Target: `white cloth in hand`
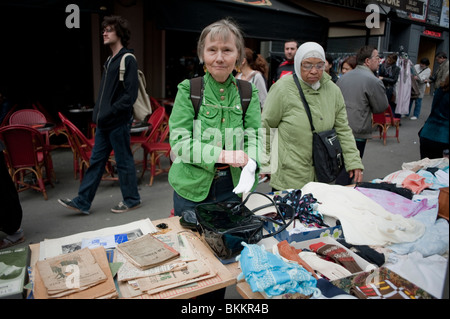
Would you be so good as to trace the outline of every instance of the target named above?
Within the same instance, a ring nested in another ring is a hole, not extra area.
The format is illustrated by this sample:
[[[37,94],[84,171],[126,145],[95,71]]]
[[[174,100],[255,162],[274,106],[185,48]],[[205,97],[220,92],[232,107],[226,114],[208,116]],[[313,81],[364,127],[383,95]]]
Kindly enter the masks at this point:
[[[303,251],[298,254],[300,258],[306,262],[309,266],[330,280],[334,280],[338,279],[352,275],[352,273],[342,266],[337,264],[333,262],[327,261],[321,258],[314,252],[309,252]]]
[[[244,168],[243,168],[241,173],[239,182],[237,186],[232,190],[236,194],[245,193],[250,192],[255,182],[255,173],[257,166],[256,162],[252,159],[249,158],[248,162]]]

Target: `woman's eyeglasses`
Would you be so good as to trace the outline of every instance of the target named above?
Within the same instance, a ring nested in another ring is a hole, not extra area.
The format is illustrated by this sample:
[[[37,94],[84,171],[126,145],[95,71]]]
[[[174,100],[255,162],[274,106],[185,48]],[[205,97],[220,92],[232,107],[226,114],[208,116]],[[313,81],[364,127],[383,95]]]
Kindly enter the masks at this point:
[[[308,63],[302,63],[301,67],[305,70],[310,71],[314,67],[318,70],[323,70],[325,66],[325,62],[321,62],[316,64]]]

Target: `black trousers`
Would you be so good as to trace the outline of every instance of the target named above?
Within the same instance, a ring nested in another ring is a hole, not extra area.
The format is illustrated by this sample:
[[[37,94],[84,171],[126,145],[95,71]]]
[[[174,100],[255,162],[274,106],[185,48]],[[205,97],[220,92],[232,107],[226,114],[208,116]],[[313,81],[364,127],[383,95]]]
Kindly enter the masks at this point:
[[[443,156],[443,151],[449,149],[449,144],[442,143],[430,140],[426,138],[420,137],[420,155],[421,159],[428,157],[429,159],[442,158]]]
[[[22,220],[22,209],[17,191],[9,173],[7,167],[4,155],[2,151],[0,151],[0,202],[2,206],[0,210],[0,231],[2,231],[9,235],[13,234],[20,228]]]

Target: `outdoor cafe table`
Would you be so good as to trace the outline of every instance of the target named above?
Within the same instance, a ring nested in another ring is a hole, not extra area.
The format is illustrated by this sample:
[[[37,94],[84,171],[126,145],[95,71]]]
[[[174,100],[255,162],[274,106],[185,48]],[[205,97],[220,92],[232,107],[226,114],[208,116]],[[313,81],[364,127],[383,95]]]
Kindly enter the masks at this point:
[[[31,123],[27,125],[35,129],[41,133],[41,135],[45,137],[45,143],[50,147],[49,132],[53,130],[56,125],[53,123]]]
[[[79,127],[82,132],[88,137],[92,137],[91,135],[93,131],[92,130],[91,126],[92,120],[92,113],[94,109],[88,106],[83,106],[81,107],[77,107],[69,108],[69,114],[70,112],[73,116],[71,117],[71,121],[78,127]]]

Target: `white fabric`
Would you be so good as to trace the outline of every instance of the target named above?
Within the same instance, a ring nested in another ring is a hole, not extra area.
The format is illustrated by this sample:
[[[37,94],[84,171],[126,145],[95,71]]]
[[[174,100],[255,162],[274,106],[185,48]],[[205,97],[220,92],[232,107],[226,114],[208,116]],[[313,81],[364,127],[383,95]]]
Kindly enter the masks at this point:
[[[356,245],[377,245],[382,246],[392,243],[413,242],[422,236],[425,231],[425,225],[417,220],[404,218],[400,215],[395,215],[387,211],[380,205],[354,188],[337,185],[331,185],[315,182],[310,182],[302,188],[302,194],[312,193],[319,203],[319,212],[337,219],[341,222],[342,227],[345,238],[348,243]]]
[[[411,93],[411,69],[413,66],[412,62],[408,59],[400,58],[397,63],[400,68],[400,72],[396,87],[397,90],[396,95],[396,104],[395,113],[400,114],[405,114],[403,115],[409,114],[409,109]]]
[[[405,163],[402,164],[402,169],[405,170],[411,170],[416,169],[417,171],[417,167],[424,169],[431,167],[440,168],[438,169],[443,169],[449,166],[449,159],[447,158],[441,158],[433,159],[425,158],[418,161],[409,162]]]
[[[257,167],[256,163],[253,159],[249,159],[247,165],[243,168],[241,173],[239,182],[237,186],[233,189],[233,192],[237,194],[250,192],[255,182],[255,172]]]
[[[352,275],[352,273],[342,266],[338,264],[333,262],[327,261],[319,257],[316,253],[303,251],[298,254],[301,259],[305,262],[313,269],[329,279],[330,280],[336,280],[342,278],[347,277]]]
[[[413,283],[437,298],[441,298],[443,291],[448,260],[440,255],[433,255],[425,258],[418,252],[414,252],[404,256],[397,256],[399,260],[395,263],[387,263],[385,266],[393,271],[405,279]]]
[[[313,57],[318,58],[325,62],[326,61],[325,54],[323,47],[317,43],[313,42],[306,42],[299,47],[296,53],[294,60],[294,69],[296,74],[299,79],[315,90],[318,90],[320,87],[320,80],[312,85],[305,82],[301,77],[301,73],[300,69],[301,67],[301,63],[304,59]]]

